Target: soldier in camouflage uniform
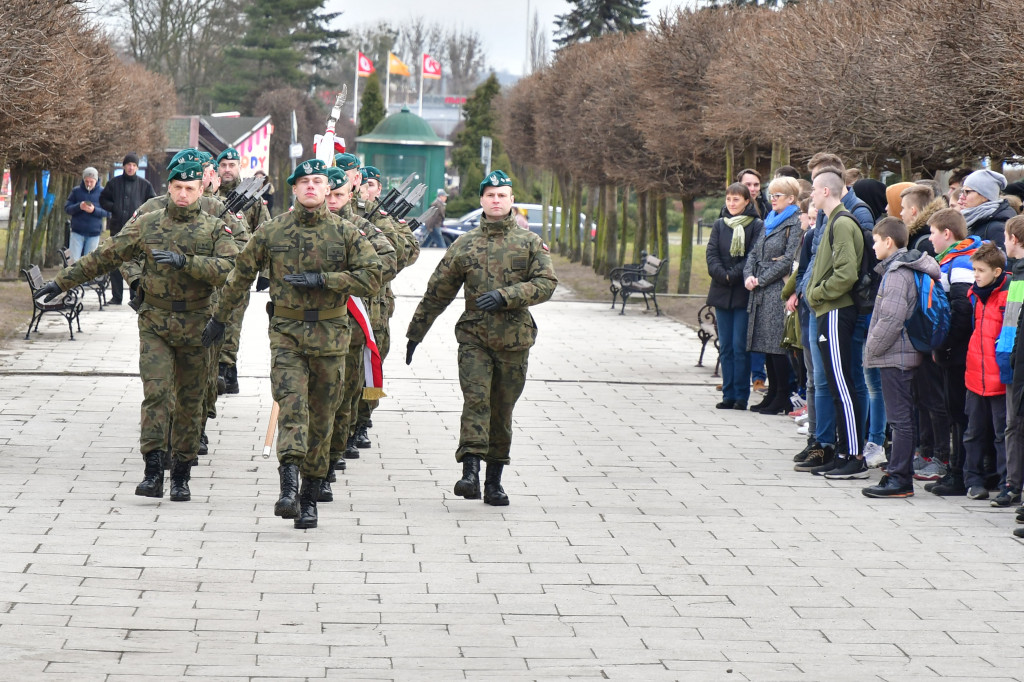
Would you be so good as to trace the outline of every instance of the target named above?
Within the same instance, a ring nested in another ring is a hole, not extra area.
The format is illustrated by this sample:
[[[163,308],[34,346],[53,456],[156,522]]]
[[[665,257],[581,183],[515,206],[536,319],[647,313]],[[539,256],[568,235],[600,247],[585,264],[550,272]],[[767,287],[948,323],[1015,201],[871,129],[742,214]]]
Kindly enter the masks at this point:
[[[236,260],[235,267],[222,291],[217,310],[203,334],[203,344],[208,346],[223,336],[227,320],[261,270],[267,269],[270,282],[270,342],[272,355],[271,378],[273,396],[280,406],[277,443],[281,493],[275,507],[275,515],[294,519],[295,528],[317,527],[317,500],[322,480],[328,476],[330,440],[334,417],[340,404],[344,362],[350,339],[347,309],[348,295],[371,296],[381,287],[381,263],[371,245],[357,230],[337,220],[327,209],[328,180],[324,163],[315,159],[300,163],[288,180],[296,196],[293,210],[263,224]],[[297,488],[300,470],[302,475],[301,493]]]
[[[232,313],[225,334],[225,338],[219,353],[218,372],[224,383],[224,393],[235,394],[239,393],[237,366],[237,355],[243,318],[249,302],[249,292],[247,291],[238,307]],[[224,201],[238,185],[241,179],[240,156],[236,149],[229,147],[217,157],[216,161],[220,184],[216,194]],[[245,223],[249,233],[254,233],[263,222],[271,218],[264,202],[260,199],[242,214],[237,217]]]
[[[420,245],[404,221],[397,220],[379,208],[379,197],[382,190],[380,170],[372,166],[366,166],[360,170],[360,193],[363,200],[362,209],[370,222],[383,231],[395,247],[398,256],[399,272],[416,261],[420,252]],[[371,416],[380,401],[374,400],[360,401],[355,432],[346,451],[348,458],[358,457],[358,448],[368,448],[372,445],[368,435],[368,430],[372,425]],[[394,297],[389,285],[388,290],[388,304],[386,316],[380,328],[373,329],[382,358],[386,358],[390,349],[390,331],[389,322],[394,313]]]
[[[366,338],[360,325],[353,319],[350,324],[352,334],[346,359],[341,403],[335,416],[329,455],[332,471],[322,484],[318,500],[322,502],[334,501],[330,484],[336,480],[334,471],[345,471],[344,453],[349,439],[354,430],[355,420],[364,384],[364,350]],[[350,224],[368,239],[382,263],[382,282],[386,285],[397,275],[397,257],[394,247],[381,230],[354,213],[351,220],[341,218],[352,197],[353,188],[341,166],[328,169],[331,191],[328,197],[328,208],[343,222]],[[382,286],[378,293],[362,299],[368,315],[371,329],[386,323],[384,315],[386,300],[385,296],[386,286]]]
[[[464,398],[459,445],[455,456],[463,465],[463,476],[455,486],[455,494],[470,499],[480,499],[479,466],[481,458],[487,462],[484,503],[501,507],[510,503],[501,485],[502,468],[510,462],[512,411],[525,383],[529,350],[536,341],[537,327],[527,307],[549,300],[557,284],[551,260],[539,236],[518,228],[512,213],[513,198],[510,178],[502,171],[491,172],[480,185],[481,203],[485,213],[479,227],[458,238],[450,247],[429,280],[426,291],[409,325],[406,363],[410,364],[416,346],[422,341],[430,327],[465,285],[465,311],[456,325],[459,377]]]
[[[169,173],[169,206],[132,220],[117,236],[58,275],[56,279],[45,286],[47,294],[67,290],[140,255],[144,256],[140,284],[146,295],[137,312],[140,342],[140,370],[144,394],[141,415],[141,449],[145,463],[145,476],[134,492],[139,496],[162,497],[164,479],[162,458],[169,449],[172,455],[170,500],[189,501],[190,468],[197,455],[203,412],[203,396],[209,376],[208,353],[197,341],[212,310],[212,293],[227,278],[238,250],[231,233],[223,222],[203,213],[200,206],[202,167],[194,162],[177,164]],[[173,423],[168,439],[167,423]]]

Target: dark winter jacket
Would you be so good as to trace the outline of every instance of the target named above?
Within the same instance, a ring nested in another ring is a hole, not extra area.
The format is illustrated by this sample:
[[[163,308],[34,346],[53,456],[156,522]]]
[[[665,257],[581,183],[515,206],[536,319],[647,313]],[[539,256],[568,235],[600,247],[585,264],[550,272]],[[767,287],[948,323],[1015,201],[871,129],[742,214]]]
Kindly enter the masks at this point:
[[[155,196],[155,192],[151,184],[137,174],[129,176],[123,174],[112,179],[100,194],[100,205],[109,212],[108,229],[112,237],[116,235],[121,229],[132,217],[137,208],[146,201]]]
[[[781,296],[786,277],[793,273],[793,264],[803,235],[798,214],[794,214],[767,235],[762,230],[745,262],[743,279],[754,275],[758,280],[758,285],[750,294],[747,307],[749,315],[747,349],[753,352],[780,354],[784,352],[780,345],[784,335],[785,323],[785,306]]]
[[[1002,200],[994,214],[979,220],[972,225],[968,225],[968,235],[974,235],[979,237],[983,240],[993,241],[1000,249],[1005,249],[1005,235],[1004,228],[1006,222],[1017,214],[1006,200]]]
[[[864,347],[864,366],[909,369],[919,366],[923,360],[923,354],[915,349],[909,338],[905,324],[917,305],[918,294],[914,272],[925,273],[937,282],[940,278],[940,269],[934,257],[915,251],[907,252],[905,247],[878,264],[875,269],[882,277]]]
[[[965,365],[968,345],[973,329],[973,314],[968,295],[973,282],[973,269],[970,259],[981,245],[981,240],[972,236],[953,245],[937,257],[942,275],[941,281],[950,305],[950,328],[942,347],[934,352],[934,358],[938,364],[948,367],[961,367]]]
[[[103,218],[109,217],[109,212],[101,208],[100,196],[103,189],[97,181],[92,191],[87,190],[83,181],[80,185],[74,188],[69,195],[64,208],[65,212],[71,216],[71,231],[86,237],[100,236],[103,228]],[[80,208],[80,202],[90,202],[93,206],[92,214]]]
[[[936,197],[918,213],[917,217],[908,224],[909,238],[908,249],[927,253],[934,257],[936,256],[934,247],[930,240],[930,229],[927,223],[936,212],[949,207],[943,197]]]
[[[724,218],[720,218],[714,223],[707,246],[706,255],[708,271],[712,279],[706,303],[715,307],[729,310],[747,308],[749,293],[744,286],[743,270],[748,256],[756,241],[764,231],[763,221],[757,217],[756,208],[749,202],[743,214],[755,218],[744,228],[745,240],[743,257],[730,256],[730,248],[734,230],[727,225]]]

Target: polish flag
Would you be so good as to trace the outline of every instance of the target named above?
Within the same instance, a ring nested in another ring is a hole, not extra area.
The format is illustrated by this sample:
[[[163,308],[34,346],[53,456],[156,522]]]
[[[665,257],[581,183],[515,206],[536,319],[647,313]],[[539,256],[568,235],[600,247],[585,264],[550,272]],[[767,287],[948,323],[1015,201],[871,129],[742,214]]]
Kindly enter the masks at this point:
[[[375,70],[373,63],[366,55],[361,52],[357,52],[357,76],[362,77],[369,77]]]
[[[423,54],[422,65],[422,77],[426,79],[440,79],[442,76],[441,64],[427,54]]]
[[[373,332],[365,305],[360,297],[349,296],[347,306],[350,315],[363,331],[366,341],[363,351],[364,363],[364,384],[362,400],[378,400],[386,395],[383,390],[383,382],[382,359]]]

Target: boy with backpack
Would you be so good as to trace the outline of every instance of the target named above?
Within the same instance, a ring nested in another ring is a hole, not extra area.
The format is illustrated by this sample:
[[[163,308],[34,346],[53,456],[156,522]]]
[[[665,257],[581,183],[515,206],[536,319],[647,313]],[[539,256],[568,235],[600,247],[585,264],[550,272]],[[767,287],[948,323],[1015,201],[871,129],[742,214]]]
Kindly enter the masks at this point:
[[[923,353],[915,344],[923,341],[911,338],[911,322],[914,316],[926,315],[928,311],[921,306],[922,291],[934,298],[941,296],[946,318],[948,325],[948,310],[939,281],[940,269],[934,257],[916,251],[908,252],[906,247],[909,237],[908,228],[900,219],[886,217],[873,228],[873,249],[879,261],[876,271],[882,276],[865,345],[864,358],[865,367],[880,367],[886,415],[892,428],[892,449],[886,474],[878,484],[863,489],[861,494],[873,498],[899,498],[913,496],[914,404],[911,388],[915,371],[922,361]],[[933,343],[930,332],[922,343],[926,349]],[[923,280],[914,273],[921,273],[928,280]]]

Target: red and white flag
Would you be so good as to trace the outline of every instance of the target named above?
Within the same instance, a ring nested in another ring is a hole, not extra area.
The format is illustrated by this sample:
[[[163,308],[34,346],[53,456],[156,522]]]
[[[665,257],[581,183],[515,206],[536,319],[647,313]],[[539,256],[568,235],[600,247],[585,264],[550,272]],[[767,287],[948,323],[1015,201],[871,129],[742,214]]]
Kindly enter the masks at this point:
[[[357,52],[357,76],[362,77],[369,77],[375,70],[373,63],[366,55],[361,52]]]
[[[365,305],[360,297],[349,296],[347,304],[348,312],[363,331],[366,342],[363,350],[364,368],[364,385],[362,396],[363,400],[378,400],[386,396],[383,390],[383,378],[382,359],[378,349]]]
[[[442,76],[441,64],[427,54],[423,54],[422,65],[422,77],[426,79],[440,79]]]

